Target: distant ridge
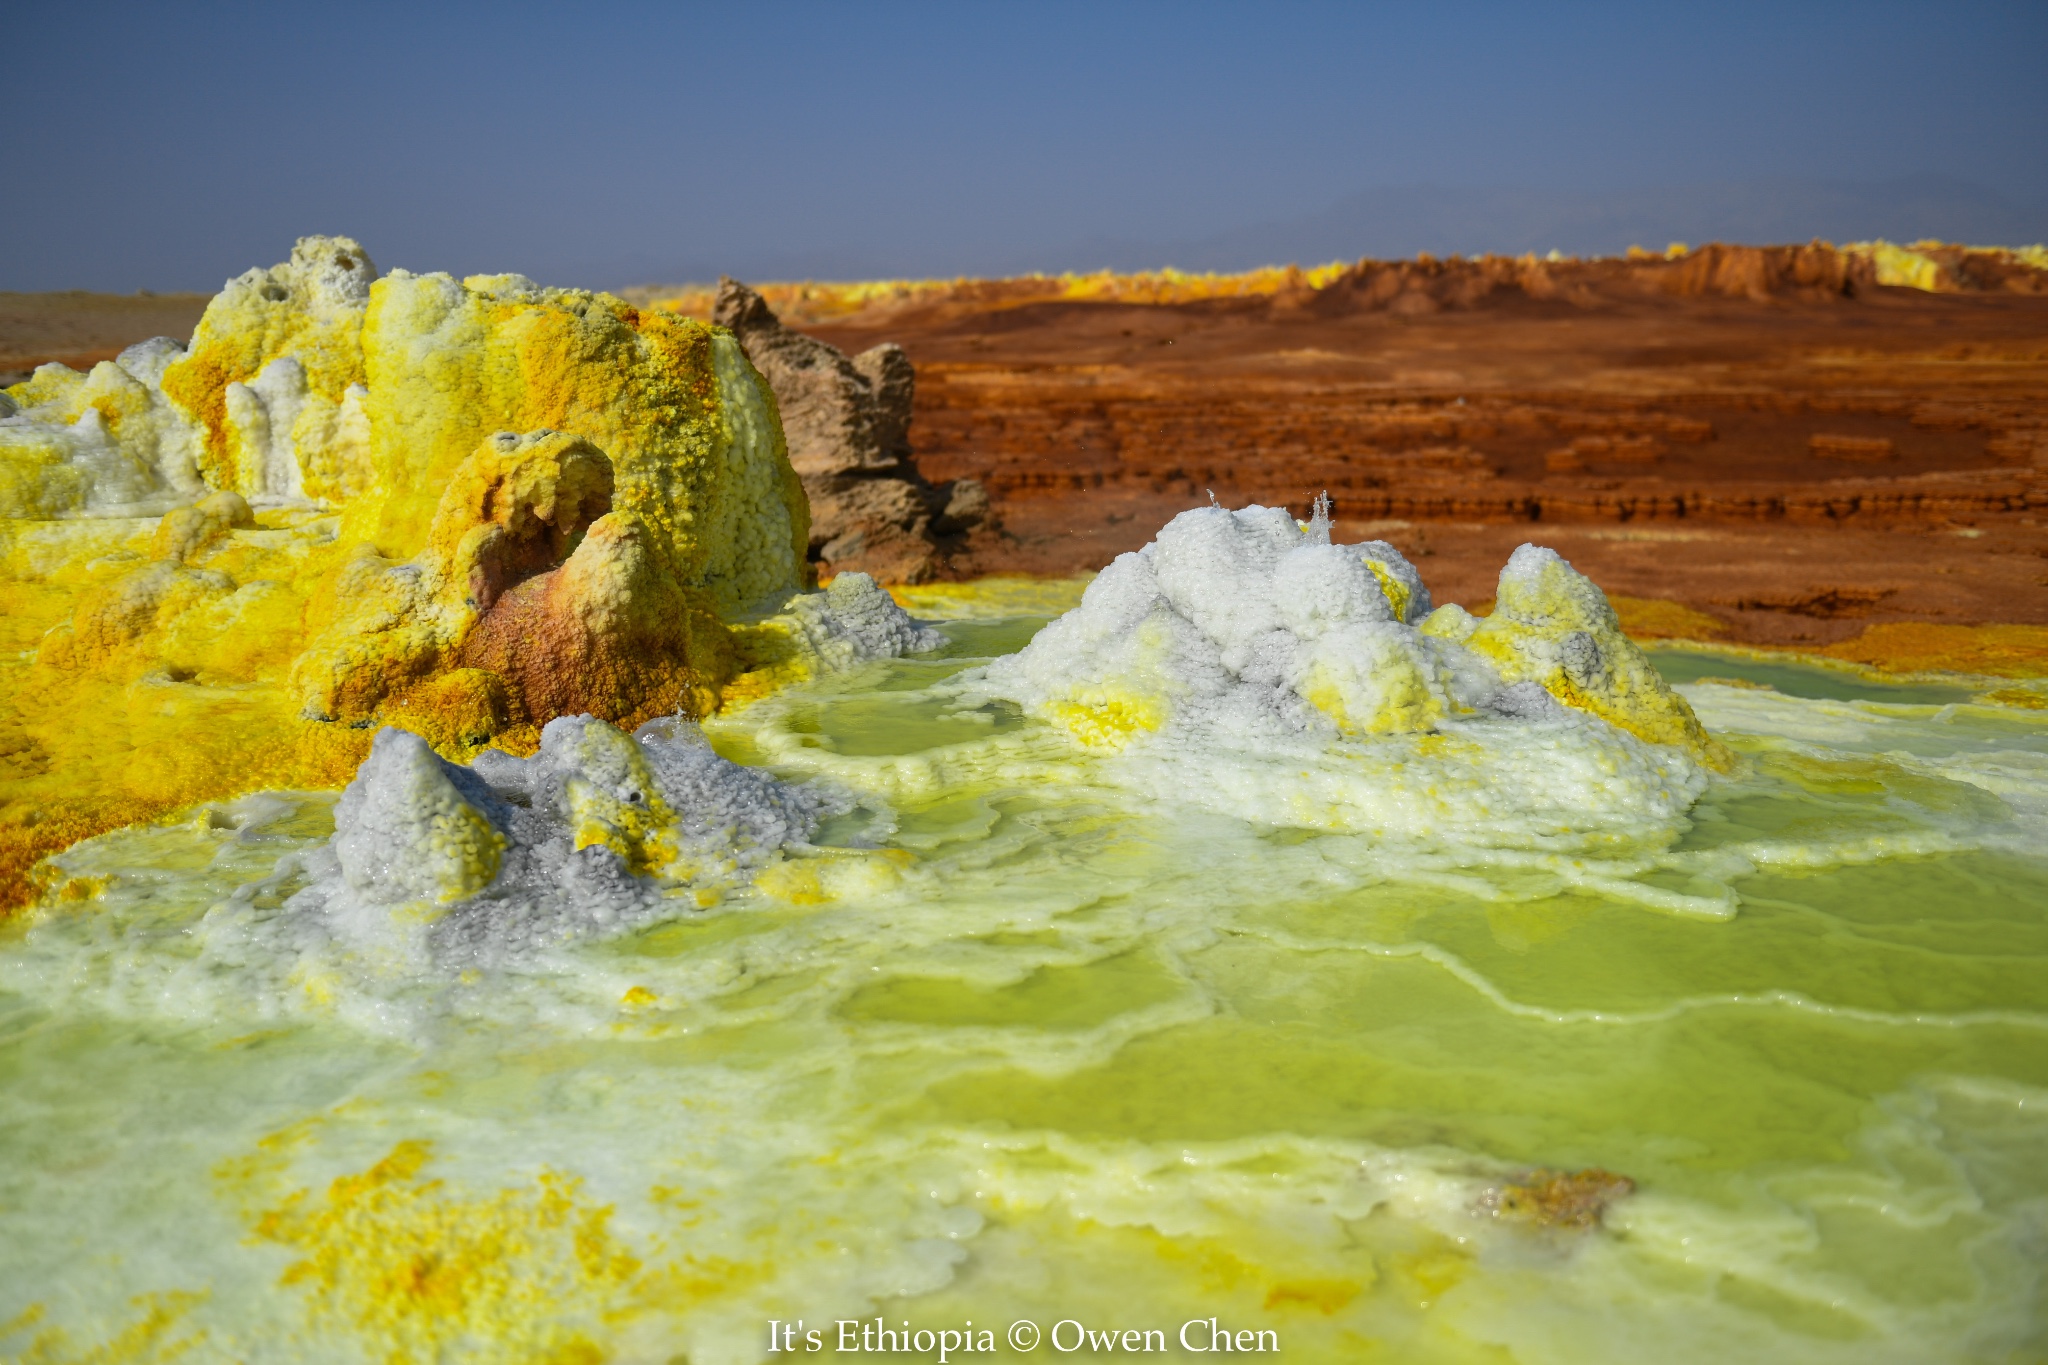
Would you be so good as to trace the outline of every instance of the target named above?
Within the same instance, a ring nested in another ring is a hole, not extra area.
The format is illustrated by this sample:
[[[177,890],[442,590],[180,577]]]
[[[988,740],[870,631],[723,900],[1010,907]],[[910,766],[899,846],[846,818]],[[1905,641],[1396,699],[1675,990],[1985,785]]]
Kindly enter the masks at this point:
[[[1435,257],[1559,253],[1579,259],[1622,255],[1633,245],[1660,252],[1671,242],[1777,244],[1934,241],[2018,247],[2048,241],[2048,202],[2024,203],[1946,174],[1919,174],[1877,181],[1763,179],[1604,191],[1540,188],[1452,188],[1418,185],[1362,189],[1309,214],[1183,237],[1095,236],[1031,246],[934,250],[876,242],[674,259],[668,279],[713,282],[724,272],[755,280],[874,281],[939,277],[993,279],[1084,273],[1242,273],[1270,266]]]
[[[976,314],[1041,303],[1182,304],[1211,300],[1259,301],[1286,312],[1346,313],[1381,310],[1400,315],[1512,305],[1515,299],[1580,308],[1600,308],[1657,297],[1686,298],[1849,300],[1886,286],[1938,293],[2048,294],[2048,247],[1983,247],[1923,241],[1905,245],[1881,241],[1760,246],[1718,243],[1582,258],[1556,254],[1418,256],[1225,272],[1152,271],[1032,274],[1000,278],[759,282],[755,289],[783,318],[795,324],[873,323],[908,310]],[[706,284],[632,286],[619,292],[637,306],[706,319],[713,315],[716,291]]]
[[[1577,257],[1620,255],[1633,245],[1658,250],[1673,242],[1803,243],[1817,238],[1837,242],[1877,239],[2022,245],[2048,240],[2048,205],[2025,205],[1951,176],[1924,174],[1871,182],[1777,179],[1601,192],[1522,188],[1472,189],[1414,186],[1360,190],[1313,214],[1180,241],[1098,238],[1083,240],[1019,270],[1146,270],[1168,265],[1190,271],[1239,271],[1266,264],[1371,258],[1560,252]]]

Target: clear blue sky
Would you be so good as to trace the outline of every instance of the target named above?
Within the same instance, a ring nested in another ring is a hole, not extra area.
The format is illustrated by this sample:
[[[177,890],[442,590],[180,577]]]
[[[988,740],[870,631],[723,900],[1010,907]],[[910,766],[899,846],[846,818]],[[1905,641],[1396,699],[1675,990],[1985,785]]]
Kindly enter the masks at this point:
[[[547,282],[603,286],[734,273],[766,278],[1086,268],[1089,241],[1184,242],[1309,214],[1373,186],[1528,187],[1578,193],[1770,179],[1860,181],[1939,172],[2024,204],[2048,203],[2048,4],[1665,4],[1658,5],[1002,4],[954,4],[11,5],[0,94],[6,149],[0,229],[0,289],[211,289],[241,268],[280,260],[297,234],[354,234],[383,269],[519,270]]]

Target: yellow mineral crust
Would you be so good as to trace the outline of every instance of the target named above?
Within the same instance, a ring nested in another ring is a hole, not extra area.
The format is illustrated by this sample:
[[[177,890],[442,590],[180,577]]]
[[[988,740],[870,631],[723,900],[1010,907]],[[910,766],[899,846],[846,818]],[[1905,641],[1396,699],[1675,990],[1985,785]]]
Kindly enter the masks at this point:
[[[1086,686],[1049,700],[1041,707],[1044,714],[1080,742],[1092,748],[1120,750],[1139,734],[1158,731],[1168,713],[1164,695],[1123,692],[1110,687]]]
[[[1932,292],[1950,292],[1969,287],[1965,282],[1976,267],[1980,272],[1987,265],[1994,276],[2006,269],[2048,270],[2048,249],[2039,244],[2019,247],[1971,246],[1924,239],[1905,246],[1880,239],[1846,244],[1841,250],[1844,254],[1868,259],[1878,285],[1912,288]]]
[[[1729,635],[1729,625],[1710,614],[1669,599],[1648,599],[1609,594],[1608,599],[1625,633],[1632,639],[1673,639],[1710,641]]]
[[[207,490],[197,468],[198,429],[159,387],[166,369],[182,352],[175,341],[159,339],[133,347],[82,375],[60,364],[42,365],[28,381],[7,391],[8,405],[0,405],[0,415],[14,418],[0,426],[0,517],[38,519],[82,515],[158,514],[173,502],[198,497]]]
[[[48,1308],[39,1302],[11,1320],[0,1323],[0,1338],[33,1331],[25,1349],[8,1359],[21,1365],[151,1365],[186,1358],[209,1342],[206,1330],[189,1328],[187,1319],[208,1297],[201,1293],[165,1291],[136,1296],[130,1303],[132,1315],[125,1324],[92,1346],[82,1346],[74,1342],[71,1332],[61,1326],[42,1327]]]
[[[655,533],[630,512],[613,511],[614,468],[603,452],[583,438],[552,431],[490,436],[455,470],[439,500],[424,551],[408,561],[389,561],[364,544],[310,599],[305,617],[312,639],[295,665],[292,682],[308,715],[347,721],[372,719],[391,701],[405,714],[446,712],[461,732],[493,736],[511,727],[535,727],[558,714],[588,713],[635,722],[681,709],[700,714],[715,706],[731,655],[710,593],[678,584],[662,562]]]
[[[360,245],[346,238],[302,238],[288,262],[232,280],[208,308],[188,351],[160,338],[82,376],[53,364],[7,393],[18,414],[0,427],[0,612],[9,654],[0,659],[0,913],[32,897],[25,873],[39,857],[103,829],[257,787],[335,787],[348,779],[379,723],[409,728],[457,758],[491,742],[530,753],[548,719],[586,713],[631,726],[659,714],[714,710],[736,672],[782,655],[776,631],[747,621],[806,585],[807,505],[786,453],[773,397],[727,332],[587,292],[542,288],[519,276],[378,275]]]
[[[675,831],[676,814],[662,797],[660,784],[640,746],[617,728],[591,726],[580,731],[576,748],[586,776],[571,777],[565,789],[574,848],[605,847],[618,854],[629,870],[639,876],[668,871],[677,858]]]
[[[408,558],[425,546],[439,491],[484,437],[499,431],[557,430],[587,437],[613,460],[617,507],[643,520],[655,535],[654,550],[684,582],[706,589],[727,613],[799,585],[808,537],[808,506],[787,460],[772,399],[728,334],[700,324],[639,311],[611,296],[540,288],[518,276],[454,279],[395,271],[372,288],[362,333],[374,491],[345,513],[344,535],[371,542],[392,557]]]
[[[1451,710],[1441,686],[1435,686],[1425,661],[1404,652],[1372,661],[1374,666],[1362,668],[1357,660],[1345,656],[1312,658],[1300,688],[1302,698],[1334,720],[1341,732],[1350,735],[1432,733]],[[1370,698],[1369,705],[1357,705],[1361,698]]]

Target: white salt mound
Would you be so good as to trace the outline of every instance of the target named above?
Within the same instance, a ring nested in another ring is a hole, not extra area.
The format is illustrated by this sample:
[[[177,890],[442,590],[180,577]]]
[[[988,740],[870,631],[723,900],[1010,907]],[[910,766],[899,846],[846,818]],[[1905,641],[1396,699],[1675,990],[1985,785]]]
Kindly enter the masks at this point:
[[[1254,506],[1234,511],[1212,506],[1177,515],[1144,550],[1119,556],[1089,587],[1080,606],[1042,631],[1024,651],[988,666],[971,685],[1054,723],[1081,745],[1116,755],[1112,770],[1137,787],[1266,823],[1371,831],[1392,837],[1542,845],[1671,831],[1706,784],[1702,749],[1638,738],[1700,733],[1685,707],[1622,634],[1600,591],[1552,552],[1525,545],[1511,562],[1501,596],[1521,614],[1481,623],[1454,605],[1434,611],[1419,574],[1390,544],[1332,545],[1324,518],[1302,525],[1283,509]]]
[[[798,596],[786,608],[795,619],[804,640],[817,659],[831,669],[842,670],[869,661],[929,651],[947,643],[942,632],[920,625],[866,573],[850,572],[837,575],[823,592]]]
[[[675,718],[649,722],[631,735],[585,715],[559,718],[544,727],[539,752],[528,760],[489,750],[471,768],[447,762],[414,734],[386,728],[335,809],[336,832],[329,844],[304,860],[312,882],[285,903],[288,915],[323,923],[335,938],[364,945],[384,944],[412,958],[419,937],[436,961],[487,958],[624,928],[711,903],[779,857],[785,845],[805,842],[835,801],[718,757],[693,723]]]
[[[164,372],[186,349],[170,338],[158,338],[133,346],[81,376],[56,363],[39,368],[32,387],[38,398],[21,407],[10,397],[0,404],[0,518],[49,519],[71,516],[156,516],[208,492],[198,470],[201,430],[161,392]],[[106,411],[121,413],[120,436],[108,429]]]

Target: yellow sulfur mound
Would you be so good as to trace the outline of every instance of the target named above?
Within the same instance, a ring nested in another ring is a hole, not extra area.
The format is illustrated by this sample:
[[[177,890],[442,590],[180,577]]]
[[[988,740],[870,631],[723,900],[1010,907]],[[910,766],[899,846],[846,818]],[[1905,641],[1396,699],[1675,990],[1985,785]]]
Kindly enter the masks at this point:
[[[809,512],[784,446],[773,396],[727,332],[588,292],[542,288],[519,276],[379,275],[357,242],[302,238],[288,262],[232,280],[208,307],[188,351],[159,338],[81,375],[52,364],[7,393],[17,415],[0,429],[0,602],[13,655],[0,668],[0,909],[26,900],[25,871],[40,856],[99,829],[256,786],[337,786],[364,756],[375,723],[398,724],[457,754],[494,742],[529,752],[551,717],[585,713],[625,723],[717,707],[727,681],[763,651],[725,625],[803,589]]]
[[[377,274],[367,255],[350,239],[312,237],[299,240],[289,261],[268,270],[253,270],[230,282],[206,309],[186,355],[168,368],[162,380],[162,392],[200,428],[199,466],[209,486],[249,494],[343,497],[366,491],[372,477],[364,458],[362,319]]]

